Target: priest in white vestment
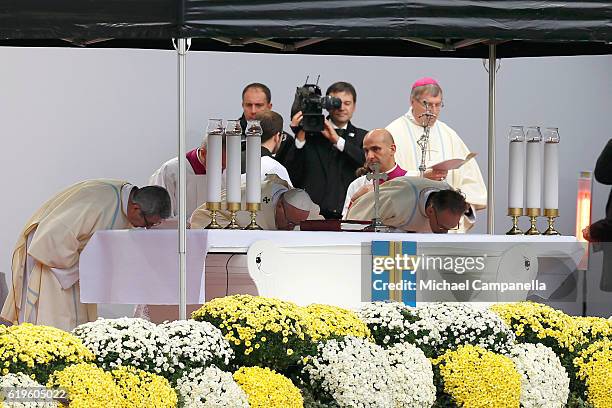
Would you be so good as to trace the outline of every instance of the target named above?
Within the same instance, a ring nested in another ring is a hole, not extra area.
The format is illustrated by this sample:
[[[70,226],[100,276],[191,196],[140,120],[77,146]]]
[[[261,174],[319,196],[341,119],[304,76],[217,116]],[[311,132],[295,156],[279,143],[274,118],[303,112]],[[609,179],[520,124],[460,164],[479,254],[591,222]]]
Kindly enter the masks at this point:
[[[386,182],[379,188],[379,216],[383,224],[406,232],[429,233],[444,233],[458,229],[460,220],[464,216],[467,205],[464,197],[450,187],[447,183],[419,177],[402,176]],[[374,218],[375,193],[371,191],[358,198],[348,210],[347,219],[368,221]]]
[[[324,219],[319,214],[319,206],[313,203],[309,196],[304,190],[291,188],[287,182],[276,175],[267,175],[261,185],[261,194],[262,198],[261,209],[257,214],[256,221],[263,230],[294,230],[302,221],[316,219]],[[194,212],[190,220],[191,228],[204,228],[211,222],[210,213],[204,204]],[[222,209],[218,212],[217,220],[219,224],[225,227],[232,220],[226,206],[226,191],[222,190]],[[244,227],[250,223],[250,212],[240,210],[237,214],[237,222]],[[246,209],[245,197],[246,184],[242,184],[242,203],[241,208]]]
[[[185,158],[186,162],[186,201],[187,217],[189,218],[195,209],[206,202],[206,166],[207,136],[205,136],[200,147],[187,152]],[[164,187],[169,193],[172,207],[171,212],[171,218],[177,218],[179,210],[178,205],[179,186],[178,182],[179,172],[179,164],[178,157],[174,157],[166,162],[149,178],[149,185],[156,185]],[[224,136],[222,147],[222,166],[225,170],[226,163],[226,144]],[[225,171],[223,172],[222,189],[225,185]]]
[[[430,168],[434,164],[450,159],[465,158],[470,152],[456,132],[438,118],[443,106],[443,97],[442,90],[437,81],[431,78],[421,78],[413,84],[411,95],[411,106],[408,112],[392,122],[386,127],[394,137],[396,148],[395,158],[398,165],[405,169],[408,176],[418,176],[421,159],[421,150],[417,142],[424,132],[423,124],[427,124],[430,129],[429,143],[427,147],[425,164],[428,168],[424,176],[433,180],[446,180],[450,186],[461,191],[470,205],[468,216],[463,217],[460,230],[467,231],[472,227],[475,220],[475,211],[486,208],[487,200],[487,190],[476,160],[470,160],[458,169],[447,171],[437,171]],[[430,112],[433,116],[425,114]]]
[[[97,316],[96,304],[81,304],[80,299],[79,274],[79,256],[93,234],[98,230],[125,229],[136,227],[151,227],[158,224],[170,215],[170,199],[166,190],[158,186],[151,186],[139,188],[125,181],[106,179],[100,179],[80,182],[57,194],[40,207],[28,221],[19,236],[12,258],[12,283],[0,317],[16,324],[25,322],[56,327],[68,331],[80,324],[95,320]]]

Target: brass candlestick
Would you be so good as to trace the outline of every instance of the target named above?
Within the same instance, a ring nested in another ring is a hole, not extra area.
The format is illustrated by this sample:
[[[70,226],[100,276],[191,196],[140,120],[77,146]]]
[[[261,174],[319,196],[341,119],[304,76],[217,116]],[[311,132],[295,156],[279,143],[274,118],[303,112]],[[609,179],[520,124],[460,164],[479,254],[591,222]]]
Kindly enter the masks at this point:
[[[205,229],[220,229],[223,227],[217,223],[217,213],[221,206],[221,202],[208,202],[206,203],[206,207],[211,213],[211,221],[208,226],[205,227]]]
[[[542,234],[547,235],[560,235],[560,234],[554,227],[554,219],[559,216],[559,210],[557,209],[544,209],[544,216],[546,216],[548,220],[548,227],[544,233]]]
[[[236,216],[237,212],[239,211],[241,207],[241,203],[227,203],[227,207],[230,212],[230,216],[231,218],[230,223],[224,228],[227,229],[241,229],[241,226],[237,223]]]
[[[512,207],[508,208],[508,215],[512,217],[513,226],[512,227],[506,234],[507,235],[522,235],[523,231],[519,229],[518,225],[518,221],[519,217],[523,215],[523,208],[510,208]]]
[[[530,220],[531,226],[525,233],[525,235],[540,235],[540,232],[538,230],[536,225],[537,221],[537,217],[540,216],[541,212],[540,208],[527,208],[526,215],[529,216]]]
[[[247,211],[249,211],[251,216],[251,222],[243,229],[248,230],[262,230],[262,228],[257,224],[256,219],[257,213],[262,205],[259,203],[247,203],[246,206]]]

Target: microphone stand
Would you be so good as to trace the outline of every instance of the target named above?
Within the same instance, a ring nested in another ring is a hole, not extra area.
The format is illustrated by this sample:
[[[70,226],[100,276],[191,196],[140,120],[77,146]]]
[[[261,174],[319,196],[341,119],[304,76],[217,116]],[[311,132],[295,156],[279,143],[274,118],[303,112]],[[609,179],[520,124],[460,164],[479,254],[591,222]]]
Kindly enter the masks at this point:
[[[426,110],[419,118],[424,118],[422,123],[423,129],[423,135],[418,139],[417,144],[421,150],[421,161],[419,167],[420,177],[423,178],[426,170],[425,159],[426,161],[426,152],[429,141],[430,131],[429,125],[432,119],[435,115],[429,108],[429,103],[426,101],[422,101],[423,105],[424,105]]]

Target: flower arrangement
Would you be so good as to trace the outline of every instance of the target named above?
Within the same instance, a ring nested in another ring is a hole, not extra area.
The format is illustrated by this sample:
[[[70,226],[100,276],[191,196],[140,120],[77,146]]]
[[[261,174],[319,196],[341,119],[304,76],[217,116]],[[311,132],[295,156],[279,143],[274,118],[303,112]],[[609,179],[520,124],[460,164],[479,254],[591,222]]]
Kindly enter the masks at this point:
[[[234,351],[236,362],[241,365],[254,365],[266,367],[281,371],[297,364],[300,356],[306,354],[315,348],[307,332],[307,315],[302,308],[293,303],[268,298],[246,295],[234,295],[209,301],[192,314],[193,319],[200,321],[206,321],[219,328]]]
[[[477,309],[469,304],[457,303],[434,303],[418,308],[418,315],[433,331],[428,342],[434,349],[434,356],[439,355],[448,350],[452,350],[462,345],[469,345],[478,346],[488,350],[504,354],[508,352],[514,344],[515,336],[512,332],[497,315],[487,310]]]
[[[167,380],[163,377],[140,370],[133,367],[119,367],[111,372],[113,378],[118,388],[121,397],[124,401],[121,408],[148,408],[152,407],[161,408],[172,408],[177,406],[177,396]]]
[[[612,320],[599,317],[573,317],[573,319],[580,331],[586,337],[588,342],[591,342],[607,338],[612,340]]]
[[[316,355],[309,357],[304,357],[302,374],[308,387],[321,403],[334,404],[340,407],[366,407],[378,408],[393,407],[393,400],[390,387],[387,383],[387,377],[391,370],[387,355],[383,348],[363,339],[348,336],[340,340],[334,339],[319,343]]]
[[[68,367],[51,375],[46,386],[63,388],[67,392],[70,402],[70,408],[118,408],[123,406],[123,400],[120,391],[115,382],[111,373],[107,372],[93,364],[89,363],[79,363]]]
[[[166,334],[170,348],[169,353],[169,362],[170,366],[175,368],[175,372],[171,379],[174,383],[181,376],[183,371],[190,369],[212,365],[222,368],[227,368],[230,362],[233,358],[233,351],[220,330],[208,322],[201,322],[193,320],[165,322],[157,327]]]
[[[154,324],[145,320],[134,318],[105,319],[101,318],[95,321],[83,324],[73,330],[73,334],[82,340],[86,347],[96,355],[96,364],[108,370],[125,365],[132,366],[150,372],[165,375],[172,374],[176,369],[170,365],[167,357],[170,351],[168,336]]]
[[[432,329],[426,325],[425,321],[421,321],[417,313],[416,309],[411,308],[400,302],[370,302],[361,306],[357,313],[361,320],[365,322],[370,330],[375,341],[379,346],[388,347],[398,343],[407,342],[413,344],[417,344],[424,349],[428,351],[426,354],[431,355],[433,351],[427,345],[430,341],[432,334]]]
[[[459,347],[455,350],[450,350],[433,361],[440,376],[438,406],[443,407],[452,406],[453,403],[460,407],[470,408],[507,407],[519,408],[521,385],[521,377],[515,368],[514,363],[507,357],[476,346],[467,345]]]
[[[23,373],[11,373],[6,375],[0,376],[0,391],[3,390],[6,392],[12,388],[22,389],[27,388],[39,388],[44,387],[42,385]],[[57,402],[53,401],[44,402],[30,401],[19,402],[13,401],[9,404],[7,403],[1,404],[3,395],[0,392],[0,406],[9,406],[12,408],[55,408],[59,406]]]
[[[411,408],[428,408],[432,406],[436,399],[436,390],[433,379],[433,375],[432,364],[422,351],[414,345],[407,343],[399,343],[386,350],[391,369],[388,379],[390,386],[392,396],[394,400],[394,407]]]
[[[521,390],[520,403],[522,408],[562,408],[566,406],[569,393],[569,378],[565,369],[552,349],[541,344],[527,344],[515,345],[509,355],[521,377]]]
[[[254,367],[242,367],[234,373],[233,378],[244,391],[248,398],[248,403],[251,408],[299,408],[303,407],[303,398],[298,388],[287,378],[268,368]]]
[[[247,396],[240,386],[234,380],[232,374],[221,370],[216,365],[204,368],[200,367],[186,372],[177,382],[176,388],[183,408],[249,408]]]
[[[308,318],[307,332],[314,341],[336,337],[341,337],[349,335],[355,337],[366,338],[370,338],[370,331],[365,323],[359,317],[355,312],[335,306],[316,304],[311,304],[305,308]]]
[[[593,343],[579,352],[577,357],[574,359],[574,363],[577,368],[577,378],[586,384],[586,391],[587,401],[597,408],[612,407],[612,339],[604,339]]]
[[[491,306],[490,310],[500,316],[516,335],[517,341],[528,343],[541,343],[551,348],[561,357],[569,353],[573,353],[576,346],[585,343],[587,339],[577,322],[579,321],[558,310],[545,305],[533,302],[519,302],[521,303],[499,304]],[[566,370],[569,365],[565,364]],[[562,357],[562,364],[565,362]]]
[[[0,335],[0,368],[2,376],[11,373],[23,373],[32,377],[42,384],[46,383],[50,375],[56,370],[61,370],[69,365],[93,360],[94,356],[83,344],[79,339],[62,330],[46,326],[38,326],[27,323],[6,328]]]

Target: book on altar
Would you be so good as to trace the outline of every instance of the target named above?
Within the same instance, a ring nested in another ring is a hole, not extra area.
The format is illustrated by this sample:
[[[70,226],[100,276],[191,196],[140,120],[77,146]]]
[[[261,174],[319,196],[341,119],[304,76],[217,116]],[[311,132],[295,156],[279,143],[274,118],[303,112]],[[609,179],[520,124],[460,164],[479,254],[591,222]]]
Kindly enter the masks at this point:
[[[344,220],[331,219],[327,220],[305,220],[300,223],[300,230],[303,231],[364,231],[371,223],[371,221],[353,220]]]
[[[463,159],[458,158],[446,160],[433,165],[429,167],[434,170],[443,171],[448,171],[460,168],[462,166],[467,162],[473,158],[477,156],[478,153],[471,152]]]

